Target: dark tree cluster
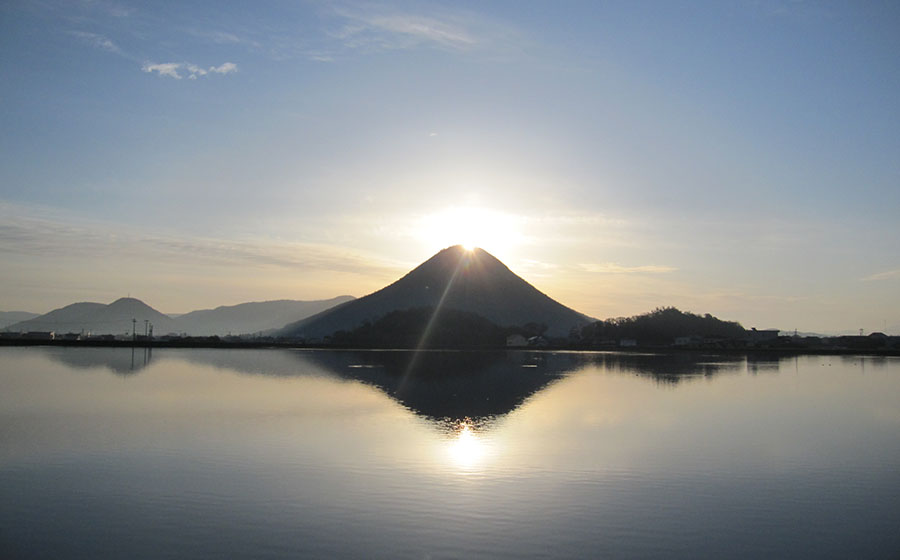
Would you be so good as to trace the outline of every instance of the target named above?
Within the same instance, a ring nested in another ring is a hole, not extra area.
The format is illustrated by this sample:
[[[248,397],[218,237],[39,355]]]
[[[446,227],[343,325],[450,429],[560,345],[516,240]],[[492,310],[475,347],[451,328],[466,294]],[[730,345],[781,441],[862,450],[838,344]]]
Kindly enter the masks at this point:
[[[367,322],[352,331],[338,331],[331,336],[331,344],[336,346],[374,348],[491,348],[505,346],[506,330],[477,314],[453,309],[442,309],[437,311],[432,307],[420,307],[410,309],[393,311],[373,322]]]
[[[582,340],[592,345],[599,345],[605,342],[626,339],[634,339],[642,345],[671,345],[677,337],[694,336],[706,339],[722,339],[733,340],[744,339],[745,329],[737,322],[721,320],[709,314],[701,315],[681,311],[673,307],[663,307],[648,313],[631,317],[602,320],[582,328]]]

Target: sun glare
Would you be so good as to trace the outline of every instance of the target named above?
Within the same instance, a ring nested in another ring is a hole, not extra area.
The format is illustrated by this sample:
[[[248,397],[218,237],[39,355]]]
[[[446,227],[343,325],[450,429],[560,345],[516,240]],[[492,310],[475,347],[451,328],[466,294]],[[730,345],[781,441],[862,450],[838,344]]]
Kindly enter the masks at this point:
[[[467,251],[481,248],[497,255],[506,255],[522,243],[522,236],[515,218],[511,215],[480,207],[451,207],[422,218],[418,227],[418,235],[423,243],[429,246],[432,251],[454,245],[462,245]]]
[[[448,453],[453,463],[460,468],[466,470],[474,468],[480,464],[484,458],[487,451],[487,446],[475,433],[471,426],[467,422],[463,422],[458,426],[458,430],[455,438],[448,447]]]

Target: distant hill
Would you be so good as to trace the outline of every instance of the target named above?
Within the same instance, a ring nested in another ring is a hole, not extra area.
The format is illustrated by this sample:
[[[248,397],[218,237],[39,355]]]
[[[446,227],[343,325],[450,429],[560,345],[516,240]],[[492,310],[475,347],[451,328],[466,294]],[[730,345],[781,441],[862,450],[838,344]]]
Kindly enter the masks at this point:
[[[0,312],[0,329],[3,329],[8,326],[19,322],[28,320],[39,316],[40,314],[20,311],[11,311],[7,312]]]
[[[582,338],[587,342],[596,344],[606,340],[632,339],[643,345],[669,345],[678,337],[698,336],[704,338],[741,339],[745,336],[745,330],[739,323],[721,320],[708,314],[702,316],[687,312],[683,312],[673,307],[666,307],[644,314],[626,318],[609,319],[591,324],[582,329]]]
[[[119,299],[107,305],[99,303],[87,302],[75,303],[34,318],[8,326],[8,330],[21,332],[34,331],[54,331],[58,333],[79,332],[98,334],[118,334],[131,333],[133,328],[132,319],[137,320],[136,331],[140,334],[144,334],[144,320],[154,325],[154,334],[160,334],[174,330],[176,326],[174,320],[135,298],[128,297]]]
[[[87,302],[75,303],[32,318],[9,325],[6,330],[17,332],[40,331],[53,331],[60,333],[124,334],[132,332],[132,319],[136,320],[136,332],[143,335],[145,331],[144,320],[152,324],[155,337],[169,333],[185,333],[198,336],[225,335],[230,332],[236,334],[249,334],[280,327],[331,307],[352,300],[352,296],[341,296],[330,300],[310,301],[285,300],[266,302],[255,302],[191,312],[174,318],[164,314],[135,298],[122,298],[110,304]]]
[[[282,336],[312,339],[319,339],[341,330],[352,331],[368,322],[373,323],[391,312],[420,308],[450,309],[478,314],[500,327],[521,326],[532,323],[546,326],[547,336],[567,336],[573,327],[579,328],[593,320],[555,301],[512,272],[500,261],[482,249],[469,251],[458,245],[441,251],[392,284],[374,293],[289,325],[277,333]]]
[[[191,334],[206,335],[249,334],[280,328],[289,323],[297,321],[354,299],[352,296],[344,295],[332,299],[312,301],[282,300],[244,303],[231,306],[221,306],[214,309],[193,311],[175,318],[179,331]]]

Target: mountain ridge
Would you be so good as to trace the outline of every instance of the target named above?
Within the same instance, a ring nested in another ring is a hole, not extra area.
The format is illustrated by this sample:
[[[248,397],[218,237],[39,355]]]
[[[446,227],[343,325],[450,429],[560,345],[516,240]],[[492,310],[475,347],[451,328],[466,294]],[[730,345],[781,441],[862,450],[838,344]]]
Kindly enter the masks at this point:
[[[58,333],[79,332],[98,334],[130,334],[133,330],[144,335],[144,320],[153,325],[155,336],[171,333],[184,333],[201,336],[223,335],[232,332],[236,334],[248,334],[280,328],[286,324],[345,301],[350,301],[353,296],[339,296],[328,300],[274,300],[266,302],[248,302],[231,306],[220,306],[214,309],[198,310],[176,317],[171,317],[155,309],[138,299],[129,297],[120,298],[109,304],[90,302],[77,302],[4,327],[5,331],[17,332],[40,331],[54,331]]]

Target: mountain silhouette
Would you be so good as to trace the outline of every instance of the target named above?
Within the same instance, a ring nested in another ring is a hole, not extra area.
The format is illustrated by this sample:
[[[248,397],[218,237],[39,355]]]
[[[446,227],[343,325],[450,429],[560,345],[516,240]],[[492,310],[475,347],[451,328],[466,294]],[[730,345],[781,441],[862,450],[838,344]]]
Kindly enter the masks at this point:
[[[135,298],[125,297],[108,304],[85,302],[75,303],[34,318],[11,325],[8,330],[21,332],[32,331],[54,331],[58,333],[75,332],[88,332],[96,334],[118,334],[131,333],[133,328],[132,318],[138,322],[134,330],[143,335],[145,320],[153,324],[155,334],[161,334],[175,329],[176,325],[173,319]]]
[[[34,318],[39,316],[40,314],[20,311],[11,311],[7,312],[0,312],[0,330],[11,325]]]
[[[250,334],[280,328],[286,324],[315,314],[354,299],[352,296],[345,295],[326,300],[307,301],[289,300],[281,300],[261,302],[251,302],[230,306],[222,306],[212,309],[194,311],[177,317],[178,328],[180,332],[202,335]]]
[[[41,331],[54,331],[58,333],[80,332],[96,334],[123,334],[132,332],[132,319],[137,320],[136,331],[139,335],[145,332],[144,320],[152,324],[155,337],[169,333],[184,333],[197,336],[224,335],[230,332],[236,334],[248,334],[279,328],[288,322],[298,320],[352,299],[352,296],[341,296],[330,300],[310,301],[283,300],[266,302],[253,302],[231,306],[225,306],[210,310],[198,310],[174,318],[162,313],[136,298],[121,298],[110,304],[87,302],[75,303],[36,317],[10,325],[5,330],[16,332]]]
[[[522,326],[532,323],[546,326],[547,336],[567,336],[573,327],[581,327],[593,320],[555,301],[512,272],[500,261],[482,249],[467,250],[460,246],[454,246],[441,251],[392,284],[374,293],[286,326],[277,335],[317,340],[341,330],[349,331],[369,322],[373,322],[393,311],[420,308],[451,309],[477,314],[500,326]]]

